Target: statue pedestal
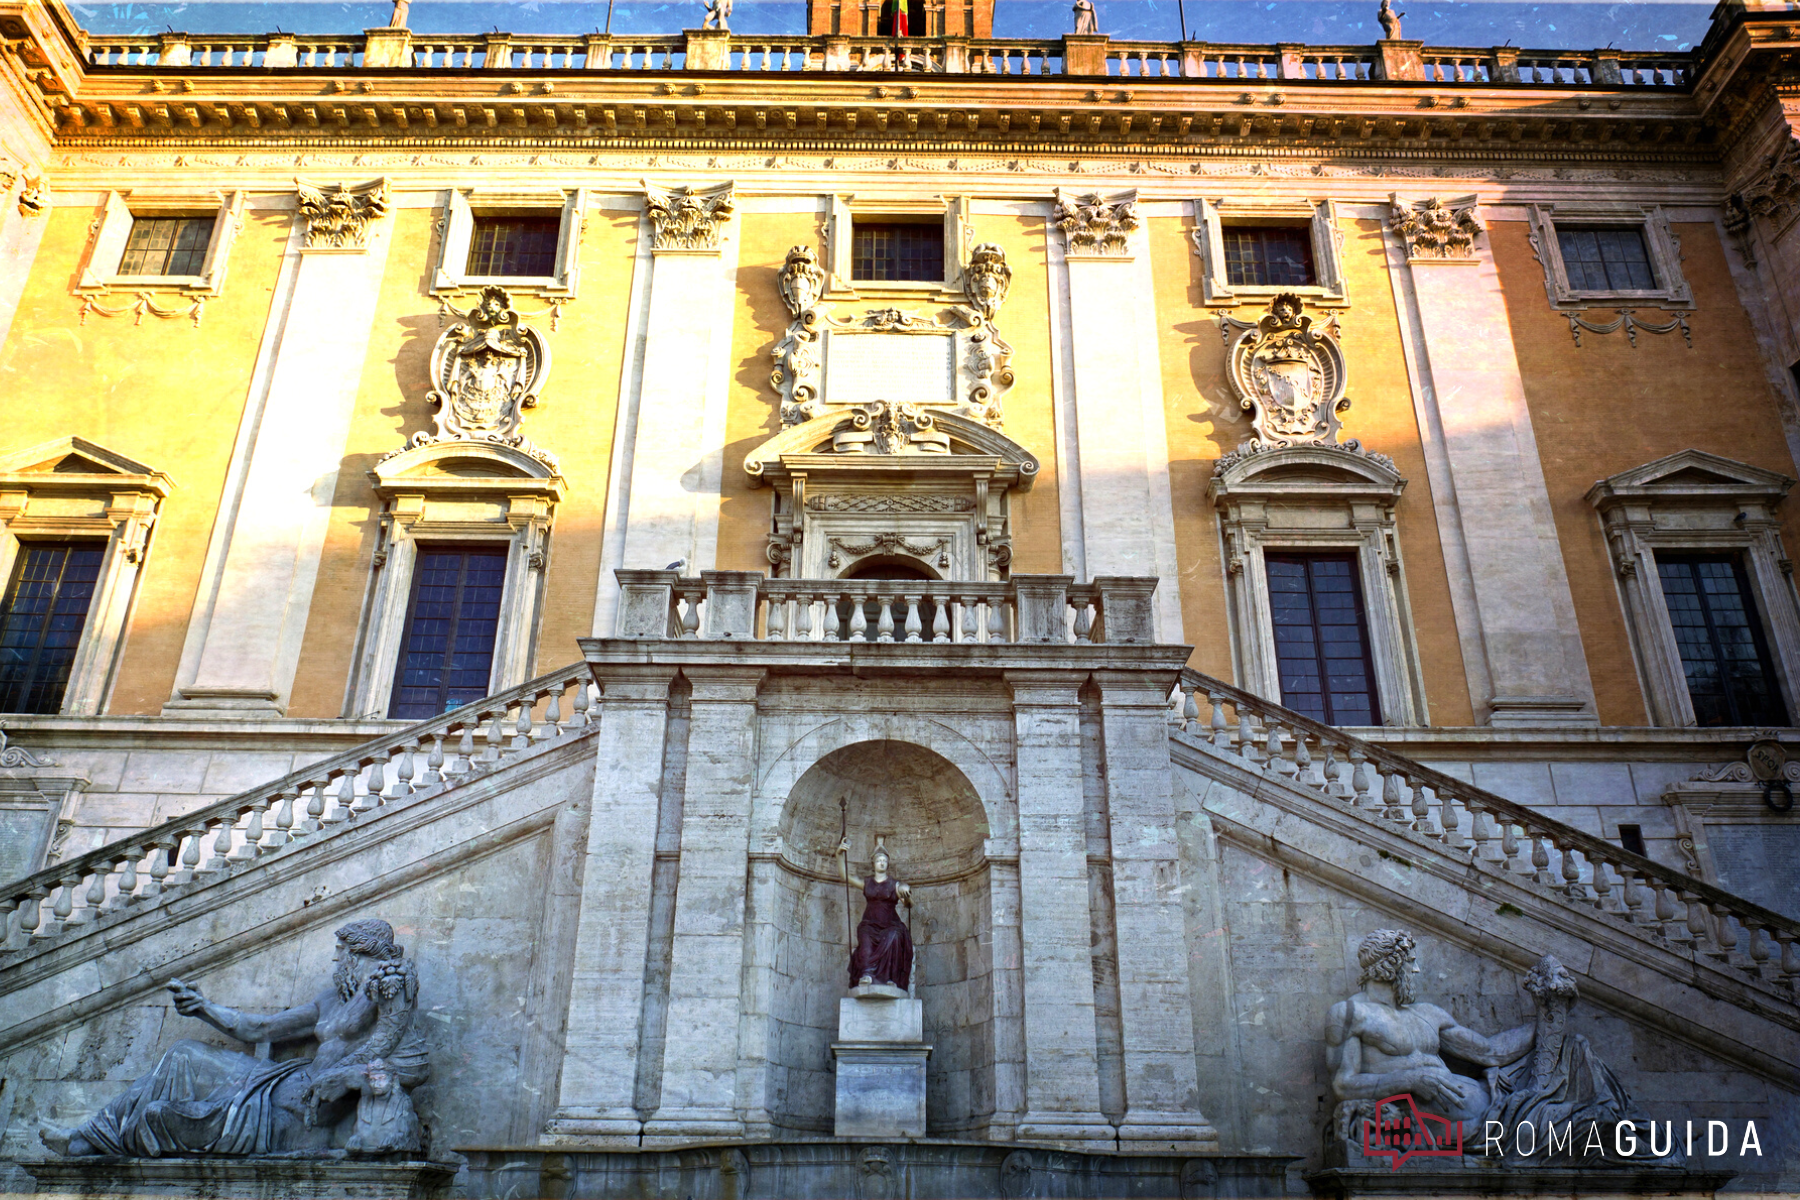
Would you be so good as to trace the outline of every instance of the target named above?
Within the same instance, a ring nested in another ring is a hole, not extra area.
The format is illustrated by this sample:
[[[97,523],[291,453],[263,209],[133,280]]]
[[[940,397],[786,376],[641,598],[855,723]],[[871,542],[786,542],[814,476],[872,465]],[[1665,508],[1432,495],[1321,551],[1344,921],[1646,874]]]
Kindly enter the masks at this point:
[[[146,1159],[102,1156],[80,1157],[23,1161],[19,1164],[37,1181],[37,1194],[73,1198],[136,1196],[212,1197],[227,1200],[426,1200],[448,1196],[457,1166],[439,1162],[291,1156]]]
[[[840,1002],[839,1040],[831,1044],[836,1064],[835,1136],[890,1139],[925,1137],[926,1063],[932,1048],[922,1042],[922,1003],[893,988],[878,985],[859,987]]]

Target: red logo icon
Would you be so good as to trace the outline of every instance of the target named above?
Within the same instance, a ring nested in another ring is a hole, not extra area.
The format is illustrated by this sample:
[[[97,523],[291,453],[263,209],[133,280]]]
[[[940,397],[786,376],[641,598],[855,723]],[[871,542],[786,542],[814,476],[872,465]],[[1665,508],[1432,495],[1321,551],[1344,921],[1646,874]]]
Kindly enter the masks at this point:
[[[1372,1119],[1364,1118],[1361,1136],[1362,1151],[1369,1157],[1390,1156],[1392,1169],[1396,1170],[1411,1157],[1439,1156],[1454,1157],[1463,1154],[1461,1123],[1419,1110],[1411,1094],[1396,1094],[1376,1103],[1376,1116]]]

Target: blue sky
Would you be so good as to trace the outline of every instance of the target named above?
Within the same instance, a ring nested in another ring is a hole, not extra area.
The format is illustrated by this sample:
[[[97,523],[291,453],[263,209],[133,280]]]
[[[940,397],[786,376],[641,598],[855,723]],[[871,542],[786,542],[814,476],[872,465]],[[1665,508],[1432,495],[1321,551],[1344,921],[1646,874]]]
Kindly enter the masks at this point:
[[[1455,3],[1399,0],[1406,36],[1438,45],[1484,46],[1508,43],[1531,48],[1685,50],[1703,38],[1712,5],[1661,0],[1627,3],[1535,3],[1525,0]],[[233,0],[196,0],[185,3],[71,3],[76,15],[91,32],[141,34],[172,29],[196,33],[262,33],[278,29],[302,33],[343,33],[386,23],[391,4],[319,0],[291,3],[244,3]],[[1365,45],[1379,37],[1374,0],[1184,0],[1189,37],[1220,42],[1299,42]],[[601,28],[607,21],[607,4],[581,0],[413,0],[410,23],[415,31],[432,34],[481,32],[496,28],[515,33],[583,33]],[[1102,30],[1120,38],[1176,39],[1182,18],[1174,0],[1097,0]],[[1072,28],[1068,0],[996,0],[996,36],[1053,37]],[[614,0],[611,29],[616,33],[670,33],[700,24],[701,0],[678,3]],[[733,29],[746,34],[793,34],[805,30],[804,0],[735,0]]]

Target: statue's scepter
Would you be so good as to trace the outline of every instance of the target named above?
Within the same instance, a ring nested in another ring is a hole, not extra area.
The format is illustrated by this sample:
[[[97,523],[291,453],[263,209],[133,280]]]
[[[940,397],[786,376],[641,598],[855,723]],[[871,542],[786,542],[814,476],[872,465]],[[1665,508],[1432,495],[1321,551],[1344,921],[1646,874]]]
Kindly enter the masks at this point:
[[[842,869],[845,894],[845,914],[848,948],[853,961],[855,952],[855,939],[851,919],[851,905],[848,866],[848,851],[845,852]],[[847,843],[847,795],[840,795],[840,844]]]

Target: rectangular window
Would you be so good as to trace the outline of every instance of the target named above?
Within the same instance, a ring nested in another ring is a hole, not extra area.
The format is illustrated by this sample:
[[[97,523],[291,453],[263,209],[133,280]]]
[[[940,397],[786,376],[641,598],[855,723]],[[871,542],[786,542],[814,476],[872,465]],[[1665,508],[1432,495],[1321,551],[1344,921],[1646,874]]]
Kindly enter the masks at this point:
[[[1662,590],[1681,657],[1697,725],[1706,726],[1783,725],[1787,723],[1768,652],[1740,558],[1727,554],[1660,554],[1656,556]]]
[[[868,222],[857,220],[852,225],[852,279],[859,282],[913,281],[942,283],[945,275],[944,237],[942,221],[926,223]]]
[[[1655,290],[1657,286],[1642,228],[1637,226],[1567,228],[1558,226],[1557,239],[1570,287],[1574,291],[1614,292]]]
[[[562,224],[561,213],[539,216],[474,216],[466,274],[478,277],[508,277],[547,278],[557,275],[556,262]]]
[[[208,217],[134,218],[117,274],[123,276],[199,276],[204,273],[206,256],[216,219]]]
[[[420,549],[414,573],[411,596],[389,716],[397,719],[424,720],[487,696],[507,557],[505,548],[483,547],[474,549]]]
[[[1643,857],[1647,857],[1647,852],[1640,825],[1632,824],[1621,824],[1618,828],[1620,843],[1625,850]]]
[[[106,549],[103,543],[24,543],[20,547],[15,570],[0,610],[0,712],[53,714],[59,711]]]
[[[1232,286],[1311,286],[1316,282],[1310,228],[1306,226],[1226,226],[1222,229],[1227,281]]]
[[[1355,554],[1279,554],[1265,554],[1282,703],[1314,719],[1330,725],[1366,726],[1380,724],[1380,712]]]

